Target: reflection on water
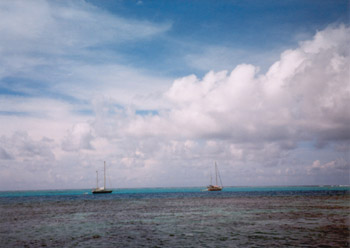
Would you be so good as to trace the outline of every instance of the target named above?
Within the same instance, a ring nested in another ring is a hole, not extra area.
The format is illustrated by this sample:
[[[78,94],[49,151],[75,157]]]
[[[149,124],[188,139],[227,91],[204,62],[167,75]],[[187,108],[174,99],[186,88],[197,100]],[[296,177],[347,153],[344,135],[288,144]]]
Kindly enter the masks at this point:
[[[349,247],[349,222],[350,198],[348,191],[323,194],[284,194],[280,195],[262,194],[217,195],[211,194],[183,194],[158,197],[121,197],[105,196],[98,198],[91,195],[76,197],[37,197],[30,200],[8,199],[0,201],[0,241],[3,247],[38,247],[42,246],[55,247],[259,247],[263,246],[272,247],[300,246],[315,247],[323,246],[338,247]]]

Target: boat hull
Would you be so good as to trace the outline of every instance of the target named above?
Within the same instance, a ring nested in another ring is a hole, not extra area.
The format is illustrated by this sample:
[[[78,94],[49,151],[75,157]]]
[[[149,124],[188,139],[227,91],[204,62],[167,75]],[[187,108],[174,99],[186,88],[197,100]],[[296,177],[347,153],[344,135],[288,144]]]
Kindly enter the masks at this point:
[[[208,191],[221,191],[223,189],[208,189]]]
[[[112,190],[93,190],[92,193],[95,194],[99,194],[112,193]]]
[[[213,186],[211,185],[207,187],[207,191],[221,191],[222,189],[222,187],[218,186]]]

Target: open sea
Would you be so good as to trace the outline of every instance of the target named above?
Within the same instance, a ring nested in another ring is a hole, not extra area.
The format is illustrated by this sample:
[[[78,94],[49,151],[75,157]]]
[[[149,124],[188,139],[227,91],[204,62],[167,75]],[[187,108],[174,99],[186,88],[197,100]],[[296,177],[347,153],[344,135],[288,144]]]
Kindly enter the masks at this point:
[[[212,192],[202,191],[203,188],[154,188],[132,189],[115,189],[112,194],[93,195],[89,189],[81,190],[18,191],[0,192],[0,247],[349,247],[350,229],[350,187],[333,186],[315,187],[227,187],[221,192]]]

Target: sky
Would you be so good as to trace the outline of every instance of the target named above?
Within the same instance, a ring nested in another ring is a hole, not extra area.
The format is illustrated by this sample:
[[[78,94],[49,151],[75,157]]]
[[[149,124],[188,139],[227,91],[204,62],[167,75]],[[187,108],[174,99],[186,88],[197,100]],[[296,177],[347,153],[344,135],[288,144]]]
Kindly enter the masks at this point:
[[[350,48],[349,1],[313,0],[184,1],[64,0],[60,1],[32,0],[1,0],[0,5],[0,190],[64,189],[95,188],[96,170],[102,174],[104,160],[107,165],[107,186],[113,188],[207,186],[217,161],[224,186],[315,185],[350,185]]]

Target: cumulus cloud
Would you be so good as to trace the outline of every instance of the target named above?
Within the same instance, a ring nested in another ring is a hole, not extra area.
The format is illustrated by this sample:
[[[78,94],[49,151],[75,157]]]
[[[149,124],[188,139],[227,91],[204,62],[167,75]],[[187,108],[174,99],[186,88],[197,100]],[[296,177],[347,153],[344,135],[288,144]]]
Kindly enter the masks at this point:
[[[349,28],[344,26],[334,27],[330,27],[317,33],[312,40],[301,42],[299,47],[282,53],[279,61],[275,62],[265,74],[259,74],[259,68],[246,64],[239,65],[230,72],[226,71],[217,72],[211,71],[201,79],[193,75],[177,79],[169,89],[165,91],[163,98],[167,103],[166,107],[158,109],[158,113],[154,115],[138,115],[133,107],[120,108],[113,106],[113,102],[108,103],[104,101],[95,104],[96,119],[91,124],[97,135],[120,143],[116,149],[127,155],[122,160],[123,164],[139,166],[140,162],[153,158],[163,162],[171,160],[170,164],[183,163],[190,159],[192,165],[198,164],[218,158],[228,164],[239,164],[243,161],[248,164],[260,164],[266,167],[283,166],[292,162],[287,159],[291,152],[305,142],[320,148],[319,144],[336,143],[348,143],[350,128],[349,110],[346,103],[350,101],[349,88],[349,54],[347,50]]]
[[[349,171],[350,167],[350,163],[348,162],[343,158],[339,159],[331,161],[325,163],[321,163],[320,160],[315,160],[312,164],[312,165],[307,168],[308,173],[311,174],[319,172],[324,173],[334,173],[332,172],[337,171],[343,172],[345,173]]]
[[[90,127],[91,126],[86,123],[79,123],[74,125],[72,129],[68,131],[66,136],[62,144],[62,149],[65,151],[77,151],[81,149],[87,149],[89,150],[94,149],[91,143],[91,142],[94,138],[92,131]]]
[[[0,159],[5,160],[9,160],[14,158],[4,149],[4,148],[0,147]]]
[[[123,160],[129,167],[151,158],[162,162],[166,168],[178,167],[191,161],[191,166],[208,167],[213,160],[218,159],[227,165],[227,172],[244,165],[265,168],[272,175],[280,176],[279,172],[288,175],[292,172],[300,179],[308,170],[303,161],[297,160],[293,161],[293,153],[300,153],[305,145],[317,150],[329,144],[342,144],[342,147],[348,147],[350,128],[350,114],[347,105],[350,100],[349,75],[349,54],[347,48],[349,41],[349,28],[345,26],[333,27],[317,32],[312,40],[301,42],[299,47],[282,53],[280,59],[272,65],[266,73],[259,75],[259,68],[248,64],[239,65],[231,71],[209,72],[201,80],[194,74],[175,80],[173,84],[164,94],[164,98],[168,103],[166,108],[160,109],[156,115],[138,115],[131,108],[123,109],[111,116],[109,137],[129,144],[129,151],[133,151]],[[334,150],[333,158],[339,159],[344,155]],[[316,156],[306,152],[302,156]],[[330,166],[329,172],[339,167]],[[272,170],[279,166],[278,172]],[[266,179],[267,173],[261,173]]]
[[[2,153],[7,159],[11,158],[20,161],[31,161],[50,160],[54,160],[55,156],[52,150],[53,146],[54,148],[53,140],[44,137],[40,140],[34,140],[25,132],[15,132],[11,137],[3,136],[0,137],[0,142],[2,145],[1,149]]]
[[[349,183],[349,179],[344,171],[350,170],[343,153],[348,153],[350,136],[350,115],[348,105],[350,101],[349,60],[350,27],[342,26],[330,27],[316,33],[312,40],[301,42],[297,48],[283,52],[278,60],[265,73],[261,73],[258,67],[250,64],[240,64],[231,71],[210,71],[202,78],[190,75],[177,79],[160,94],[158,87],[161,83],[152,86],[146,95],[140,91],[138,95],[121,100],[129,89],[120,85],[128,81],[135,70],[125,70],[123,66],[96,67],[90,64],[71,69],[73,75],[66,84],[55,85],[56,89],[77,92],[74,96],[87,102],[81,107],[91,107],[93,111],[85,118],[75,118],[65,113],[71,109],[67,105],[61,119],[46,110],[53,122],[64,123],[65,133],[57,135],[53,141],[32,137],[26,133],[2,136],[0,150],[1,161],[13,159],[30,161],[34,168],[37,161],[50,160],[56,165],[76,163],[93,172],[97,164],[106,159],[112,167],[108,170],[116,179],[119,185],[136,186],[178,186],[178,180],[185,186],[202,185],[208,182],[210,168],[215,160],[219,162],[224,181],[227,185],[290,184],[303,182],[307,184],[310,176],[333,174],[331,178],[322,179]],[[64,182],[70,176],[64,176],[65,170],[73,171],[76,179],[81,171],[63,166],[61,170],[47,171],[47,175],[52,175],[52,182]],[[100,79],[104,84],[93,87],[91,95],[83,97],[93,83],[88,78],[98,79],[98,70],[104,72]],[[89,177],[85,171],[86,176],[80,180],[85,188],[90,181],[92,186],[94,173]],[[120,71],[121,78],[126,80],[115,84],[114,70]],[[320,149],[330,147],[325,156]],[[151,111],[138,112],[142,106]],[[151,82],[153,77],[145,78],[146,82]],[[20,108],[32,110],[31,105]],[[50,131],[45,128],[45,135],[49,136]],[[137,81],[142,81],[142,75],[138,75]],[[99,90],[100,98],[93,95]],[[72,86],[68,84],[84,79]],[[7,106],[3,99],[0,106]],[[129,86],[137,89],[136,83]]]
[[[194,75],[177,79],[166,93],[165,97],[171,104],[170,110],[161,112],[160,115],[132,118],[128,124],[128,133],[136,135],[169,135],[174,137],[228,139],[234,142],[276,142],[280,142],[282,148],[290,149],[295,147],[297,142],[305,141],[324,142],[330,142],[340,140],[348,140],[350,136],[350,111],[347,105],[350,100],[349,69],[349,52],[347,48],[350,41],[349,36],[349,28],[345,26],[341,26],[334,28],[330,27],[317,33],[313,39],[309,41],[301,42],[299,48],[292,50],[288,50],[281,54],[280,60],[274,63],[265,74],[259,74],[259,68],[243,63],[230,72],[224,71],[218,72],[210,71],[201,80]]]

